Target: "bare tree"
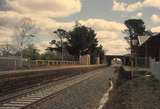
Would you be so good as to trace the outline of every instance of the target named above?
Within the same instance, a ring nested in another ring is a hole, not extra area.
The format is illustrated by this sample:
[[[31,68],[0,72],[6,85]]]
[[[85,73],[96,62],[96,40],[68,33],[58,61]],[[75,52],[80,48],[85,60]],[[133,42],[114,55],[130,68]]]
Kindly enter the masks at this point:
[[[13,46],[7,43],[0,46],[0,52],[1,56],[13,56],[15,49]]]
[[[23,63],[22,64],[23,54],[23,50],[26,45],[30,43],[32,38],[35,37],[36,31],[37,33],[37,27],[36,29],[35,25],[30,18],[24,18],[20,21],[20,25],[17,27],[16,28],[16,41],[18,49],[19,53],[20,51],[21,63],[21,67]]]

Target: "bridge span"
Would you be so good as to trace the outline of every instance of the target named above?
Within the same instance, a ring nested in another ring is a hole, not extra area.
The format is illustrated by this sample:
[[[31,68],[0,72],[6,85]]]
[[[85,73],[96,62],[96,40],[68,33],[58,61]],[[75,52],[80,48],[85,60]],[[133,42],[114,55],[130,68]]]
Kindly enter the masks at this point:
[[[106,63],[109,65],[111,65],[113,59],[117,59],[115,58],[121,59],[123,65],[124,63],[126,65],[130,63],[130,55],[105,55]]]

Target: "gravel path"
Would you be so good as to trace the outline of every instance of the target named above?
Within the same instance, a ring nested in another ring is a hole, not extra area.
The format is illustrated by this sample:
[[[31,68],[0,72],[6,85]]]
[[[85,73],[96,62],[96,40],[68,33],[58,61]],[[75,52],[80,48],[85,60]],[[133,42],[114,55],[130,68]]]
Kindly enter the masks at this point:
[[[43,103],[43,105],[39,107],[36,108],[40,109],[96,109],[99,105],[99,103],[104,94],[107,90],[109,87],[109,78],[113,77],[114,78],[117,76],[115,75],[117,74],[113,73],[115,69],[112,67],[106,68],[108,67],[93,71],[88,73],[94,73],[94,75],[90,78],[86,80],[72,86],[62,91],[62,92],[52,99],[50,101]]]

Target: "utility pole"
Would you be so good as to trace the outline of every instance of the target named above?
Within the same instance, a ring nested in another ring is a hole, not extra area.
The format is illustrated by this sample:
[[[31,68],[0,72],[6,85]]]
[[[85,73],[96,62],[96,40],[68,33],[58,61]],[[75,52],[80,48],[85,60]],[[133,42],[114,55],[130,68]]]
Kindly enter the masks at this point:
[[[131,49],[131,59],[132,57],[131,62],[131,79],[133,79],[134,72],[135,68],[134,70],[135,66],[135,55],[136,57],[135,51],[135,47],[137,47],[137,39],[134,38],[136,37],[131,37],[133,38],[129,38],[131,39],[130,43]]]
[[[133,79],[134,67],[134,57],[133,50],[133,46],[131,46],[131,81]]]
[[[63,38],[62,37],[60,38],[61,42],[61,61],[63,62],[64,61],[64,57],[63,44]]]
[[[148,65],[148,52],[147,47],[148,49],[147,44],[145,44],[145,67],[149,66]]]
[[[130,55],[131,63],[131,76],[130,74],[131,78],[129,79],[133,79],[134,67],[134,56],[133,43],[133,37],[125,37],[125,38],[129,44],[130,45],[131,57]]]

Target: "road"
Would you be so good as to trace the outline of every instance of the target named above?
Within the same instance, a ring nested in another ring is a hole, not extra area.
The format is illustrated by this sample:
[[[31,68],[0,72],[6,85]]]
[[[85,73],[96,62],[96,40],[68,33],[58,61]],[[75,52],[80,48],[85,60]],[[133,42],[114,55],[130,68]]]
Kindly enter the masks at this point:
[[[76,83],[73,86],[73,84],[67,88],[66,88],[54,97],[48,101],[36,108],[41,109],[98,109],[101,100],[103,96],[107,91],[109,88],[109,78],[116,78],[116,73],[114,73],[115,69],[114,67],[108,67],[94,71],[90,72],[76,79],[76,80],[80,79],[80,81]]]

